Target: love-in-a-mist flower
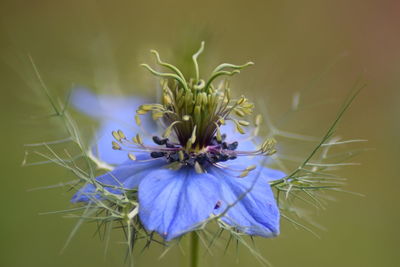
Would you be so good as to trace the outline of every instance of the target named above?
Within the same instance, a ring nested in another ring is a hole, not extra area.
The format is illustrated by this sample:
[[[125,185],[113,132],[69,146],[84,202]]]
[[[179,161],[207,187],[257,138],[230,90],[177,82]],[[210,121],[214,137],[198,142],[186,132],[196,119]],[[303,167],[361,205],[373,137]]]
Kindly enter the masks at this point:
[[[203,43],[201,48],[193,57],[195,77],[187,79],[178,68],[161,60],[157,52],[153,51],[159,65],[171,72],[158,72],[146,64],[142,65],[161,79],[162,97],[158,103],[144,104],[140,99],[95,95],[86,90],[78,90],[74,93],[72,103],[81,111],[101,121],[101,127],[93,146],[92,153],[98,160],[111,166],[111,171],[94,179],[104,190],[100,192],[92,182],[85,185],[71,198],[73,202],[89,202],[103,199],[108,192],[117,196],[131,192],[131,196],[138,200],[138,215],[141,223],[147,231],[155,231],[168,241],[190,231],[195,230],[214,218],[238,232],[266,237],[276,236],[279,232],[279,224],[280,214],[269,182],[286,176],[283,172],[267,168],[265,164],[265,158],[274,153],[275,140],[269,139],[263,140],[255,136],[261,121],[259,117],[252,118],[254,105],[246,98],[233,92],[226,81],[216,83],[217,77],[234,75],[252,63],[242,65],[222,64],[215,68],[207,80],[200,79],[197,57],[203,50]]]

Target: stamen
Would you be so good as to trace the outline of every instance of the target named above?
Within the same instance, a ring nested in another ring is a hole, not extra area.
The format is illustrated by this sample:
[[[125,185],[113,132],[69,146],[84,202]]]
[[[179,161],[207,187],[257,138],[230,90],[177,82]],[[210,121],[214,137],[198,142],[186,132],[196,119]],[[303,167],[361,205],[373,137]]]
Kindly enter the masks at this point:
[[[214,163],[213,165],[219,168],[224,169],[225,169],[236,172],[240,172],[240,175],[236,176],[239,178],[243,178],[247,176],[250,172],[256,169],[256,167],[255,165],[251,165],[248,167],[244,169],[234,169],[225,165],[224,165],[220,163]]]
[[[152,138],[154,142],[158,145],[165,145],[168,140],[168,138],[166,138],[162,139],[157,136],[153,136]]]
[[[118,142],[112,141],[112,149],[117,150],[121,150],[121,146],[117,143]]]

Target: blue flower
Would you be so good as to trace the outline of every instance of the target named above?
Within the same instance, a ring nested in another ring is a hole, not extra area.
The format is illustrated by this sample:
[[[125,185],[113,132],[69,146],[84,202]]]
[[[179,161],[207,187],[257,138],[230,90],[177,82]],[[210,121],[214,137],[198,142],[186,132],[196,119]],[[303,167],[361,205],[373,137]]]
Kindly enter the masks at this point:
[[[218,129],[225,140],[217,142],[222,146],[226,146],[231,158],[222,158],[227,154],[214,154],[205,159],[208,163],[201,164],[199,172],[195,165],[204,160],[197,155],[193,164],[188,159],[182,167],[175,169],[168,168],[173,161],[178,162],[177,156],[188,156],[182,153],[170,153],[174,148],[156,150],[153,154],[149,150],[152,146],[135,153],[135,160],[130,160],[127,152],[113,149],[111,144],[116,139],[111,133],[119,129],[125,133],[135,134],[142,131],[141,127],[136,126],[132,123],[136,110],[140,110],[145,100],[128,97],[119,97],[108,95],[96,95],[85,89],[78,89],[73,93],[72,102],[75,108],[99,121],[100,127],[90,152],[97,158],[112,167],[111,171],[95,179],[100,182],[112,193],[121,194],[124,189],[138,189],[139,217],[144,227],[149,231],[155,231],[169,241],[185,233],[193,230],[212,217],[220,215],[223,222],[241,232],[251,235],[270,237],[278,235],[280,214],[269,182],[286,176],[283,172],[264,167],[262,163],[263,155],[259,153],[240,154],[244,151],[258,151],[253,139],[248,135],[239,134],[234,130],[239,126],[232,123],[227,123]],[[144,119],[141,124],[150,132],[143,134],[142,141],[145,144],[159,143],[166,145],[167,139],[157,138],[157,129],[152,121]],[[87,183],[73,197],[71,202],[89,202],[94,198],[101,198],[93,184]],[[169,147],[178,146],[171,143]],[[209,142],[216,142],[215,138]],[[197,133],[197,139],[201,137]]]
[[[279,211],[269,182],[285,177],[283,172],[264,167],[265,157],[273,154],[275,141],[270,139],[260,142],[253,132],[246,133],[246,128],[251,124],[247,119],[253,112],[254,104],[244,97],[234,98],[228,83],[213,84],[218,77],[236,75],[241,69],[254,64],[250,62],[243,65],[236,65],[224,63],[216,67],[208,80],[201,79],[197,59],[205,47],[203,42],[201,48],[192,56],[196,76],[187,80],[178,68],[161,60],[159,54],[153,50],[157,63],[172,72],[160,72],[145,64],[141,65],[153,74],[161,78],[161,97],[158,103],[147,104],[140,99],[115,97],[104,95],[97,96],[84,89],[76,90],[72,97],[72,103],[80,111],[98,120],[101,125],[90,152],[94,160],[109,167],[111,171],[96,178],[97,182],[85,184],[72,198],[72,202],[89,202],[103,198],[111,193],[118,196],[128,192],[138,193],[132,197],[138,199],[139,217],[144,229],[158,233],[168,241],[201,227],[210,220],[217,219],[220,225],[251,235],[267,237],[276,236],[279,232]],[[253,125],[259,128],[260,120],[257,116]],[[147,118],[150,113],[153,120]],[[136,126],[132,125],[135,117]]]

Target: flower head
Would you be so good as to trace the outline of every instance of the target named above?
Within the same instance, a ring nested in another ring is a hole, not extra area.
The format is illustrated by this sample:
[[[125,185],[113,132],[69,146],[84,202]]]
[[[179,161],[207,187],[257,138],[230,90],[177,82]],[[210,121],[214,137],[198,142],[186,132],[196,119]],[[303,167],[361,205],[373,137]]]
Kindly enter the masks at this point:
[[[197,59],[204,47],[203,42],[200,50],[192,56],[196,74],[194,78],[186,79],[178,68],[161,60],[157,52],[153,51],[160,66],[171,72],[159,72],[146,64],[142,65],[155,75],[161,77],[162,98],[160,102],[148,104],[138,99],[113,97],[104,95],[96,96],[84,89],[75,91],[72,102],[79,110],[101,121],[99,137],[91,152],[99,161],[106,163],[111,170],[95,179],[95,183],[89,183],[82,187],[72,198],[72,202],[90,202],[96,199],[101,199],[108,192],[118,196],[129,192],[133,198],[138,200],[138,215],[141,223],[147,231],[156,231],[168,241],[200,227],[214,217],[222,224],[227,225],[240,232],[267,237],[276,236],[279,232],[279,211],[269,182],[286,176],[282,171],[270,169],[264,166],[265,158],[275,152],[273,139],[260,140],[255,134],[260,124],[260,118],[256,116],[253,127],[249,118],[253,113],[254,105],[244,96],[234,97],[228,82],[224,81],[215,86],[216,79],[222,76],[231,76],[237,74],[242,69],[253,64],[251,61],[243,65],[222,64],[215,68],[207,80],[201,79]],[[99,192],[95,184],[99,184],[104,190]]]

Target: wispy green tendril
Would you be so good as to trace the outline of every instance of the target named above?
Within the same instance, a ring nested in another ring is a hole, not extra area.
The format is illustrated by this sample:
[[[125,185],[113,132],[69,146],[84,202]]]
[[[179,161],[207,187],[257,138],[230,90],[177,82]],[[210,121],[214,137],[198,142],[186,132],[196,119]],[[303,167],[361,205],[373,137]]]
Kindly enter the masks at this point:
[[[201,42],[201,46],[200,48],[192,57],[195,69],[196,78],[195,82],[197,83],[198,82],[200,78],[199,71],[199,66],[197,60],[198,56],[203,52],[205,43],[204,41]]]

